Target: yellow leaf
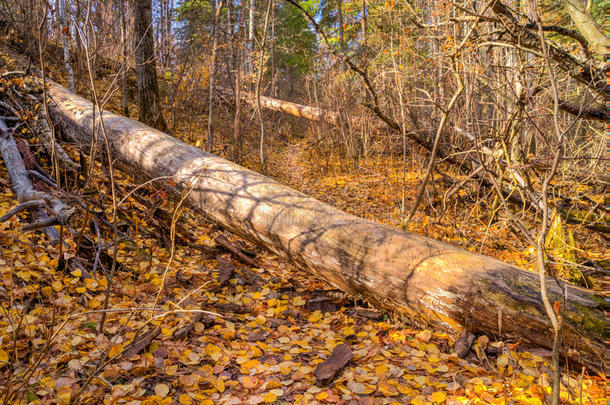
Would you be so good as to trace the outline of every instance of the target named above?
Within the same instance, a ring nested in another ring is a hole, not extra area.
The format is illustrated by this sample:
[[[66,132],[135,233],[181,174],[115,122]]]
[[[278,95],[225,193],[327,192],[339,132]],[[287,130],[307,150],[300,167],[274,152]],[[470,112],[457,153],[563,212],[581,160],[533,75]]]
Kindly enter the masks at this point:
[[[4,350],[0,349],[0,368],[6,366],[9,360],[9,356],[8,355]]]
[[[272,403],[276,401],[277,400],[277,396],[272,392],[268,392],[264,394],[263,393],[262,397],[265,403]]]
[[[388,371],[388,369],[387,365],[383,364],[382,364],[375,367],[375,373],[378,377],[382,377],[386,375]]]
[[[75,277],[80,277],[82,275],[82,271],[79,269],[75,269],[75,270],[71,272],[71,275]]]
[[[421,332],[420,331],[417,335],[416,333],[416,338],[424,342],[428,342],[430,339],[432,335],[431,331],[429,330],[425,330]]]
[[[208,356],[212,357],[212,358],[221,353],[221,349],[217,346],[211,343],[207,345],[206,350]]]
[[[436,391],[431,394],[431,400],[436,403],[441,403],[445,401],[446,399],[446,393],[441,391]]]
[[[424,376],[419,375],[414,378],[414,379],[416,383],[420,386],[422,386],[426,384],[426,377]]]
[[[306,302],[302,297],[298,296],[293,300],[293,305],[298,306],[303,306],[307,303]]]
[[[91,291],[95,291],[95,290],[98,286],[98,282],[93,279],[89,278],[90,279],[85,279],[85,284],[88,290],[89,289]]]
[[[509,358],[507,354],[501,354],[497,359],[497,367],[498,367],[500,371],[503,371],[505,369],[509,362]]]
[[[124,348],[122,344],[117,344],[113,346],[112,346],[109,352],[108,356],[111,358],[115,357],[116,356],[120,353],[122,353]]]
[[[168,395],[170,388],[167,384],[159,383],[154,387],[155,394],[161,397],[165,397]]]
[[[51,285],[54,291],[58,292],[62,290],[63,288],[63,284],[58,280],[54,280]]]
[[[329,395],[328,393],[329,392],[323,391],[319,393],[314,397],[319,400],[323,400],[327,399]]]
[[[41,288],[41,293],[44,297],[49,298],[51,295],[52,297],[53,292],[52,288],[50,286],[46,286]]]
[[[414,391],[410,387],[405,384],[399,384],[397,387],[397,389],[401,394],[406,395],[412,395],[410,394]]]
[[[182,394],[179,398],[179,402],[184,405],[189,405],[193,404],[193,402],[191,398],[186,394]]]
[[[315,323],[319,321],[323,318],[323,314],[318,310],[316,310],[309,316],[308,321],[311,323]]]
[[[71,388],[67,386],[61,386],[57,388],[57,393],[56,395],[59,401],[57,402],[60,404],[69,404],[71,400],[71,396],[72,392]]]
[[[91,309],[95,309],[101,306],[102,305],[100,301],[94,298],[90,300],[89,300],[88,304],[88,308]]]
[[[241,378],[240,379],[240,383],[245,387],[243,388],[251,389],[249,388],[254,388],[257,386],[258,380],[250,376],[245,376]]]
[[[220,379],[216,379],[214,382],[214,386],[218,392],[223,393],[225,390],[225,386],[224,382]]]

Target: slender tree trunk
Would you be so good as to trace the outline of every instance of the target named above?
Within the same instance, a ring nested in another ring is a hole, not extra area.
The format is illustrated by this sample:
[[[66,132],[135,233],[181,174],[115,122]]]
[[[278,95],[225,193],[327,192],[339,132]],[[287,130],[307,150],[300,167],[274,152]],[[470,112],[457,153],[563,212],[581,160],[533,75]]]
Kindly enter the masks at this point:
[[[69,19],[66,18],[67,13],[66,6],[66,0],[59,0],[59,24],[61,32],[61,36],[63,45],[63,49],[64,65],[68,74],[69,80],[69,87],[71,91],[75,92],[74,72],[72,67],[70,63],[70,57],[68,36],[70,32],[70,28]]]
[[[128,98],[127,91],[127,74],[128,70],[127,55],[127,32],[125,12],[125,0],[118,0],[118,9],[120,16],[120,30],[121,52],[121,59],[122,63],[121,70],[121,94],[122,98],[121,103],[121,108],[124,116],[129,116]]]
[[[273,4],[273,0],[268,0],[268,4],[265,16],[264,28],[263,29],[263,35],[260,47],[260,52],[259,69],[256,84],[256,102],[257,110],[260,126],[260,132],[259,155],[263,174],[267,174],[267,166],[266,145],[264,121],[262,116],[261,99],[261,84],[264,67],[264,58],[270,12]]]
[[[343,14],[342,9],[342,0],[337,0],[338,26],[339,24],[339,36],[340,48],[343,52],[345,49],[344,26]]]
[[[366,5],[366,0],[362,0],[361,5],[361,22],[362,40],[362,44],[366,46],[366,38],[367,26]]]
[[[270,44],[270,66],[271,87],[270,91],[272,97],[275,97],[276,78],[275,71],[275,49],[274,45],[275,43],[275,13],[276,3],[272,2],[271,16],[270,25],[271,23]]]
[[[173,11],[173,4],[174,6],[173,0],[167,0],[166,23],[166,42],[167,40],[166,47],[166,67],[170,66],[172,62],[172,58],[174,46],[172,31]]]
[[[254,31],[255,23],[255,0],[249,0],[249,10],[248,33],[248,48],[249,52],[247,58],[247,72],[251,74],[253,67],[251,52],[252,53],[254,49],[254,35],[255,29]]]
[[[222,0],[216,6],[216,0],[210,1],[214,11],[214,17],[212,31],[213,40],[211,62],[209,80],[209,94],[208,117],[207,146],[207,150],[211,153],[213,153],[214,131],[214,112],[216,91],[215,84],[216,77],[217,53],[219,31],[218,26],[220,13],[222,6]]]
[[[246,5],[246,1],[242,1],[241,5],[238,29],[234,44],[235,82],[235,104],[234,129],[234,142],[233,155],[235,162],[240,163],[242,155],[241,119],[241,75],[242,49],[242,43],[244,32]]]
[[[137,82],[139,102],[139,120],[158,129],[165,131],[167,127],[163,118],[158,87],[154,49],[154,41],[152,19],[151,0],[134,0],[134,20],[135,42],[135,57]]]

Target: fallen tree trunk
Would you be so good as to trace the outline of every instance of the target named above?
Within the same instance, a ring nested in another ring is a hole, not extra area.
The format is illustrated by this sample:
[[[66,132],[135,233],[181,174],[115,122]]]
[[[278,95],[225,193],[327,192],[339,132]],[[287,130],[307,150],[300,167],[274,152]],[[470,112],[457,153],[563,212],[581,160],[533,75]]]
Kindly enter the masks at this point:
[[[6,166],[16,196],[21,206],[31,209],[32,217],[38,223],[42,223],[50,219],[43,208],[49,202],[57,212],[63,211],[64,207],[57,199],[52,199],[49,195],[35,190],[32,183],[29,178],[21,155],[18,150],[15,140],[3,120],[0,118],[0,153]],[[55,227],[51,226],[43,226],[43,231],[53,245],[56,245],[60,239],[59,233]],[[6,221],[10,216],[5,217]]]
[[[194,147],[136,121],[105,112],[103,120],[115,159],[126,169],[141,177],[163,181],[194,209],[219,225],[284,257],[348,293],[365,298],[383,308],[402,313],[436,327],[455,330],[466,328],[471,331],[493,333],[505,337],[517,337],[547,348],[552,348],[552,330],[541,302],[538,276],[492,258],[472,253],[444,243],[350,215],[247,169]],[[563,288],[567,291],[567,307],[564,316],[564,353],[596,370],[604,370],[604,339],[608,324],[605,315],[606,304],[603,297],[571,285],[549,280],[547,284],[552,302],[560,300]],[[51,116],[84,145],[90,146],[94,114],[91,103],[56,84],[50,84],[49,91]],[[100,134],[99,145],[105,144]]]
[[[323,122],[334,125],[338,125],[341,121],[338,113],[333,111],[327,110],[321,108],[308,106],[264,96],[260,96],[261,107],[293,116],[307,119],[312,121]],[[248,92],[240,91],[240,98],[255,108],[256,98],[254,94]],[[217,88],[218,92],[228,99],[234,97],[230,89],[222,88]]]

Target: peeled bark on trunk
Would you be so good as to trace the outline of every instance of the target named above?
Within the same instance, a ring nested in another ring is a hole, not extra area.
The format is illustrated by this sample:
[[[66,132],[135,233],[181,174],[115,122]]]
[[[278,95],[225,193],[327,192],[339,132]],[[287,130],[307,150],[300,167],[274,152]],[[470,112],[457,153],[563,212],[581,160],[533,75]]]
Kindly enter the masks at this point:
[[[160,178],[178,194],[185,191],[186,201],[192,208],[219,225],[288,259],[301,268],[314,274],[346,292],[367,299],[380,307],[405,314],[435,327],[456,330],[466,328],[471,331],[493,333],[503,337],[517,337],[547,348],[552,348],[553,337],[551,326],[542,306],[537,274],[520,269],[492,258],[472,253],[444,243],[350,215],[278,183],[269,178],[196,148],[138,122],[106,112],[103,117],[114,156],[125,169],[145,179]],[[566,312],[563,316],[565,351],[579,362],[597,370],[604,370],[604,335],[608,325],[605,315],[607,305],[603,297],[571,285],[548,280],[551,303],[560,300],[563,288],[567,291]],[[53,117],[68,129],[86,146],[91,143],[93,116],[92,104],[57,84],[51,84],[48,93],[54,102],[50,107]]]

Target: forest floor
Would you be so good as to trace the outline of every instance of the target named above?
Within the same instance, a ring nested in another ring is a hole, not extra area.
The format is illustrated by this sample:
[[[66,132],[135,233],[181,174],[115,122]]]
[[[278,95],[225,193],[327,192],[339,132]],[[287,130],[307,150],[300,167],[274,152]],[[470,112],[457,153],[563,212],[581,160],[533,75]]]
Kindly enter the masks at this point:
[[[110,246],[100,257],[101,266],[93,279],[85,279],[79,270],[66,269],[61,258],[80,257],[90,268],[97,239],[90,217],[95,216],[100,220],[102,245],[112,241],[112,229],[101,221],[112,221],[112,202],[108,177],[99,165],[86,187],[78,192],[91,208],[90,214],[78,213],[63,231],[65,247],[50,246],[40,231],[25,233],[19,229],[31,220],[21,213],[0,225],[0,403],[252,404],[267,403],[442,404],[543,404],[549,392],[549,352],[517,342],[496,341],[493,337],[478,336],[471,351],[462,359],[453,352],[456,337],[418,325],[409,325],[345,295],[273,255],[213,226],[188,210],[180,211],[173,242],[168,226],[177,202],[150,185],[127,197],[139,184],[127,175],[116,172],[117,197],[126,199],[117,211],[121,236],[115,250]],[[307,143],[296,143],[272,153],[270,171],[277,178],[317,198],[361,216],[396,225],[401,221],[394,202],[402,180],[398,169],[372,161],[355,171],[325,168],[308,158]],[[605,378],[577,370],[562,377],[562,399],[565,403],[606,404]],[[340,343],[350,344],[354,357],[329,385],[316,386],[314,373],[317,365],[328,358],[333,348]],[[474,245],[449,223],[430,223],[429,216],[417,216],[412,231],[449,241],[468,247]],[[10,187],[5,165],[0,164],[0,217],[18,203]],[[493,245],[484,252],[528,268],[532,259]],[[3,80],[3,91],[12,86],[23,93],[27,85],[17,79]],[[408,188],[413,189],[420,178],[419,170],[408,170]],[[26,138],[34,151],[38,150],[37,138],[26,130],[17,135]],[[221,247],[224,235],[236,252]],[[115,252],[117,261],[115,274],[109,277]],[[486,237],[501,240],[503,230]],[[66,146],[73,157],[78,151]],[[102,315],[107,316],[100,332]]]

